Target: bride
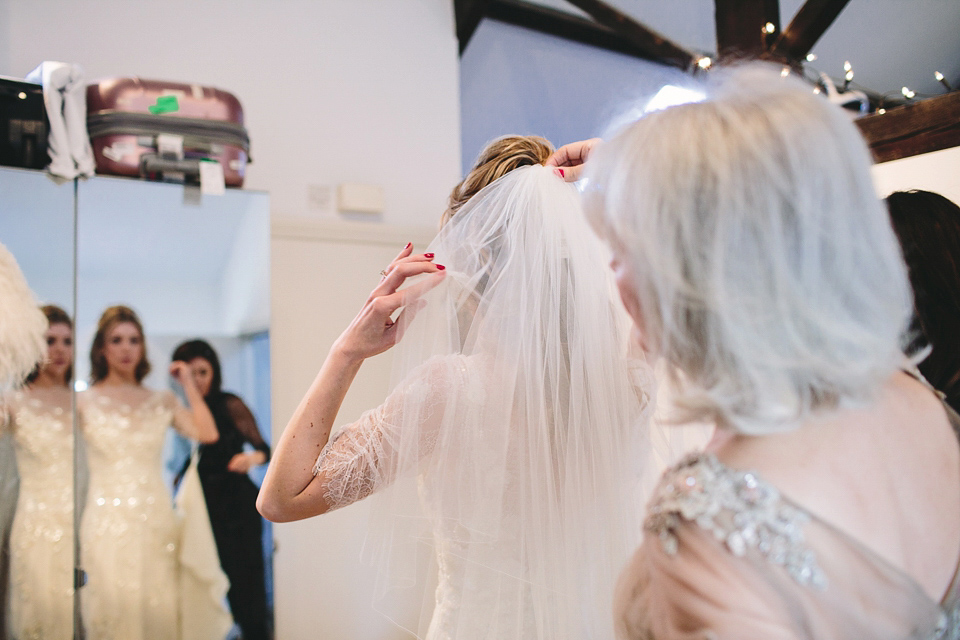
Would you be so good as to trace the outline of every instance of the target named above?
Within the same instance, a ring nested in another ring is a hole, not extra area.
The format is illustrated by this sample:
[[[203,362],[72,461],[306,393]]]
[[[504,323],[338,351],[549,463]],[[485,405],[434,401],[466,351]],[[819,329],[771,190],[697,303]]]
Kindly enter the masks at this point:
[[[438,237],[422,255],[407,245],[387,268],[362,310],[333,345],[315,380],[283,433],[259,495],[258,508],[270,520],[283,522],[315,516],[379,493],[369,545],[382,570],[379,594],[411,582],[415,551],[422,542],[418,525],[428,524],[439,570],[434,611],[425,637],[431,640],[612,638],[610,607],[615,576],[639,540],[642,482],[652,470],[647,434],[647,367],[627,357],[627,330],[605,264],[607,256],[582,216],[577,192],[543,165],[553,150],[541,137],[507,136],[489,144],[463,182],[454,189]],[[389,349],[403,338],[395,352],[396,385],[383,403],[330,437],[340,404],[364,359]]]

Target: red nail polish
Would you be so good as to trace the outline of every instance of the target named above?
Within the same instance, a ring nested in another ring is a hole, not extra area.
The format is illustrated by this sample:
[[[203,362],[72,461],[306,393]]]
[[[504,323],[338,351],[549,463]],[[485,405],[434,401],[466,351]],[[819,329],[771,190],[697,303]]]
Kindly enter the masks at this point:
[[[434,258],[434,256],[435,254],[431,252],[432,253],[426,253],[424,254],[425,258],[430,259]]]
[[[565,173],[563,169],[562,168],[558,168],[558,170],[560,174],[561,177],[565,177]]]
[[[411,244],[413,243],[409,242],[405,245],[404,249],[408,249],[413,245]]]
[[[446,267],[443,265],[438,264],[434,266],[436,266],[438,270],[445,270]]]

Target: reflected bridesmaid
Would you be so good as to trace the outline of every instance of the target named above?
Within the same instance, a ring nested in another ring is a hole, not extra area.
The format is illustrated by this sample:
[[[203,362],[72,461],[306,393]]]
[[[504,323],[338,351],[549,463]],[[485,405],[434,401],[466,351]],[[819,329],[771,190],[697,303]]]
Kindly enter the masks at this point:
[[[8,413],[5,428],[11,430],[20,482],[19,495],[11,533],[10,613],[13,638],[21,639],[67,640],[73,637],[74,493],[72,484],[74,451],[70,387],[73,359],[73,324],[67,313],[58,306],[50,305],[41,307],[49,324],[46,334],[47,354],[46,361],[28,376],[25,388],[11,394],[6,405]]]

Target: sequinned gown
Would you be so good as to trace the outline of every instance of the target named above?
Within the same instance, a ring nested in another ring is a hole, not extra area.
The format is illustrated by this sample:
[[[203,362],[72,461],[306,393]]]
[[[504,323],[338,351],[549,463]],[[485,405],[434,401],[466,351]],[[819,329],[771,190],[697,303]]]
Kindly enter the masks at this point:
[[[614,604],[618,640],[871,640],[960,640],[960,565],[955,565],[953,581],[938,602],[911,576],[858,541],[780,493],[779,489],[753,472],[729,468],[710,453],[691,454],[666,472],[649,505],[645,540],[620,577]],[[960,438],[960,417],[944,406],[956,435]]]
[[[87,637],[99,640],[174,640],[178,637],[177,560],[178,526],[170,495],[163,481],[161,458],[166,430],[172,423],[177,404],[173,394],[131,387],[118,390],[92,388],[78,396],[82,432],[87,447],[90,470],[89,490],[80,533],[82,565],[88,575],[88,582],[81,592],[81,609]]]
[[[10,422],[7,427],[12,433],[20,481],[19,496],[11,533],[11,595],[10,608],[13,636],[19,640],[65,640],[73,637],[73,535],[74,499],[72,482],[74,449],[69,391],[65,389],[38,389],[13,393],[8,400]]]

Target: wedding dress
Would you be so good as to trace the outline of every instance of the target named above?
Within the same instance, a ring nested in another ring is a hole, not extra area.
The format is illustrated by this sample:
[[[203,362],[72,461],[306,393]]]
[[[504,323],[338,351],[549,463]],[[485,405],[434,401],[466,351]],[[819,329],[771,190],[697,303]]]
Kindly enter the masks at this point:
[[[18,640],[68,640],[73,638],[74,496],[73,488],[74,444],[70,391],[65,387],[27,389],[9,394],[6,403],[9,419],[6,429],[12,433],[20,484],[18,501],[11,532],[10,605],[12,636]]]
[[[813,640],[825,638],[840,640],[960,640],[960,569],[940,602],[933,601],[915,579],[857,541],[794,502],[756,474],[727,467],[711,454],[691,454],[665,473],[649,507],[645,527],[648,535],[619,581],[614,608],[620,640]],[[960,438],[960,417],[948,409],[951,423]]]
[[[432,547],[439,573],[430,627],[418,631],[430,640],[608,640],[614,636],[610,611],[613,582],[641,535],[640,507],[655,478],[648,421],[652,385],[648,366],[627,356],[629,323],[617,300],[605,250],[584,221],[576,191],[541,165],[516,169],[479,192],[457,213],[428,248],[447,269],[445,279],[402,317],[405,334],[394,352],[396,385],[386,401],[337,433],[320,454],[313,472],[328,478],[325,499],[335,509],[377,492],[367,550],[380,569],[379,598],[418,583],[417,554]]]
[[[88,455],[90,473],[88,494],[80,528],[81,562],[89,580],[80,593],[82,615],[87,637],[99,640],[178,640],[178,526],[169,492],[163,481],[161,458],[166,429],[172,424],[178,404],[171,392],[156,392],[132,386],[106,389],[95,386],[77,396],[81,427]]]

